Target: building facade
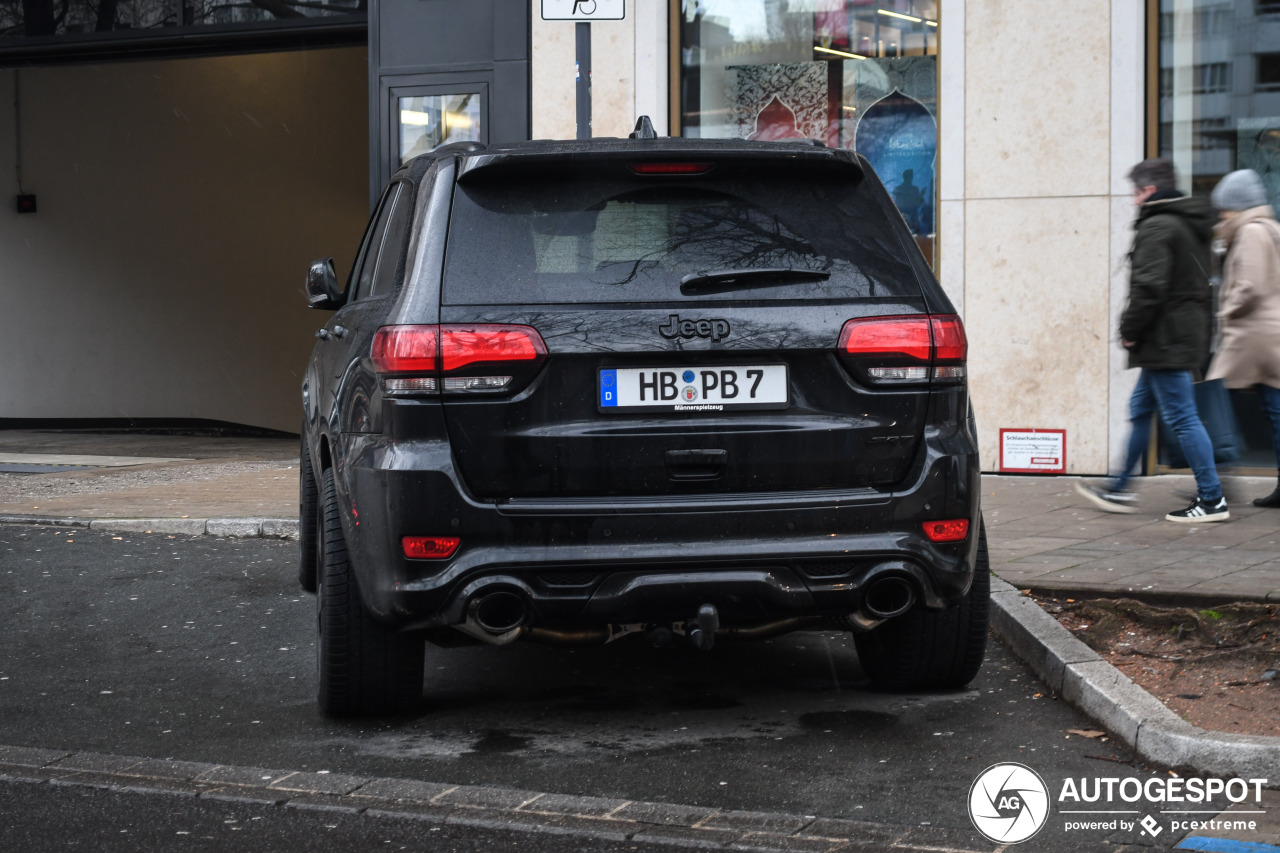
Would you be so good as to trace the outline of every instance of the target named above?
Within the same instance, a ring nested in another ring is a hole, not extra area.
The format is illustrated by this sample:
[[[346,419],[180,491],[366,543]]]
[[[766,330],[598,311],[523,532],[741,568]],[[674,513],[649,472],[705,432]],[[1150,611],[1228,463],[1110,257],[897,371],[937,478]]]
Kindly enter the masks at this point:
[[[1001,469],[1001,430],[1062,431],[1060,471],[1097,475],[1115,459],[1127,428],[1126,400],[1133,381],[1114,331],[1125,296],[1133,208],[1126,173],[1139,159],[1160,153],[1177,163],[1189,191],[1205,195],[1227,170],[1252,166],[1280,193],[1280,4],[1266,0],[1088,0],[1046,7],[1016,0],[614,0],[621,18],[591,18],[584,4],[533,0],[379,0],[325,5],[330,20],[263,19],[201,53],[174,46],[112,53],[89,32],[18,35],[20,0],[0,0],[0,34],[0,133],[0,173],[16,174],[15,196],[36,195],[35,214],[0,208],[0,358],[0,419],[199,418],[295,430],[298,380],[318,319],[303,308],[302,274],[311,257],[330,255],[349,265],[375,190],[405,157],[456,139],[572,138],[580,132],[578,76],[585,32],[589,38],[591,133],[624,136],[645,113],[660,133],[778,139],[809,137],[861,151],[875,166],[968,327],[972,385],[987,470]],[[217,10],[172,13],[177,30],[197,31]],[[77,12],[84,31],[109,0]],[[245,14],[268,15],[280,8],[263,0]],[[566,6],[583,20],[555,20]],[[297,4],[310,17],[319,4]]]

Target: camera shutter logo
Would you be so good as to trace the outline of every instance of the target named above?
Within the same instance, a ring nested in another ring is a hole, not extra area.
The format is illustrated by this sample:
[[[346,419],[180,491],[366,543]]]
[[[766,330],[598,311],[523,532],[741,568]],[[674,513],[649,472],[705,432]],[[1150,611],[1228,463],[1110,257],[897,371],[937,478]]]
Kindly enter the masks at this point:
[[[968,805],[970,817],[976,829],[990,840],[999,843],[1019,843],[1033,837],[1046,823],[1050,809],[1050,798],[1044,781],[1033,769],[1017,763],[1001,763],[990,767],[977,777],[970,791]]]

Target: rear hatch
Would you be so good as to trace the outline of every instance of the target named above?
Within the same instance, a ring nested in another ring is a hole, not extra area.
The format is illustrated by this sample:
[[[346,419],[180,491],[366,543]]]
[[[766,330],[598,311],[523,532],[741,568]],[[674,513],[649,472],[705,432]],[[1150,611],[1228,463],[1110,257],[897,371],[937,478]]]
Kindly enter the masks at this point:
[[[512,155],[471,158],[454,193],[439,314],[446,353],[452,331],[460,341],[532,358],[506,365],[502,355],[463,357],[457,374],[483,380],[444,386],[444,411],[458,471],[473,495],[489,499],[811,491],[815,489],[891,488],[908,476],[926,421],[933,351],[921,284],[906,253],[917,251],[883,188],[848,155],[797,145],[744,152],[642,153],[627,150],[569,158]]]

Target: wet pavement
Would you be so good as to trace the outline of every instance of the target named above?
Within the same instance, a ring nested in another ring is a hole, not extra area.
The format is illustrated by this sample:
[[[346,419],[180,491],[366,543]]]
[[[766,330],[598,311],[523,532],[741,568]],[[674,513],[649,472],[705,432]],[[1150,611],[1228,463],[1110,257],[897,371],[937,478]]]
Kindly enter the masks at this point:
[[[997,760],[1032,764],[1050,782],[1102,772],[1149,775],[1121,746],[1071,733],[1093,726],[1083,715],[1049,694],[1026,666],[995,640],[979,678],[963,692],[884,694],[867,689],[847,634],[800,633],[764,643],[721,643],[705,654],[686,648],[655,650],[637,638],[603,647],[559,648],[529,644],[429,650],[426,698],[417,712],[395,720],[340,722],[321,717],[314,703],[314,599],[296,591],[294,542],[112,533],[31,525],[0,525],[0,620],[10,641],[0,669],[0,744],[318,772],[374,775],[592,796],[865,820],[954,834],[955,846],[971,850],[976,840],[964,806],[974,776]]]

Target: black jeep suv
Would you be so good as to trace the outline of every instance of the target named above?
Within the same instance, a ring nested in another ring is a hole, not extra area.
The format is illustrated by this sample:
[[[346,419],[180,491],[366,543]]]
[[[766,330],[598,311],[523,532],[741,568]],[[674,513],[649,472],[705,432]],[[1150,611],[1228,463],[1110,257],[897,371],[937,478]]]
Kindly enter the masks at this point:
[[[875,685],[892,690],[964,686],[980,669],[986,637],[989,578],[979,504],[979,460],[967,385],[964,328],[866,159],[819,144],[654,138],[643,119],[631,139],[447,145],[400,168],[381,197],[344,290],[327,258],[312,265],[306,285],[312,307],[336,311],[322,329],[303,382],[300,584],[317,593],[319,705],[333,716],[406,711],[422,698],[425,643],[609,642],[632,633],[707,649],[715,639],[767,638],[798,629],[852,631],[862,667]]]

